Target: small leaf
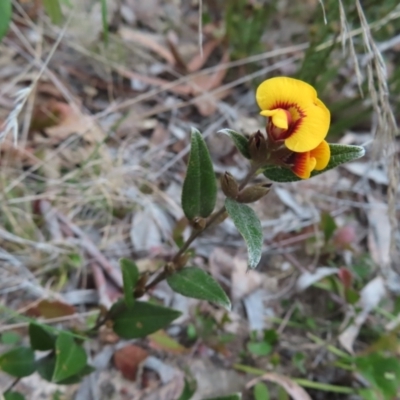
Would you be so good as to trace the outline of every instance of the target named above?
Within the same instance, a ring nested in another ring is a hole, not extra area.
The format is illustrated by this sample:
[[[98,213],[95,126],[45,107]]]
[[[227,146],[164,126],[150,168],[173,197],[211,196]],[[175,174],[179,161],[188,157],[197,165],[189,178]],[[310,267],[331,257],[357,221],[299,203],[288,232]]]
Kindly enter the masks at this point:
[[[185,383],[184,388],[179,398],[179,400],[190,400],[193,396],[197,388],[197,382],[193,379],[188,379],[186,376],[185,378]]]
[[[65,332],[61,332],[56,341],[56,362],[54,372],[52,378],[52,382],[60,382],[77,374],[84,369],[86,365],[87,357],[85,350],[75,342],[72,336]]]
[[[123,338],[130,339],[144,337],[156,331],[165,327],[182,314],[179,311],[145,302],[136,301],[134,304],[133,308],[129,309],[119,302],[115,303],[111,309],[111,314],[113,314],[113,310],[119,310],[115,312],[116,315],[113,319],[114,323],[113,328],[116,334]]]
[[[263,236],[261,224],[253,209],[244,204],[241,204],[231,199],[227,198],[225,201],[225,206],[228,213],[239,232],[243,237],[246,242],[248,250],[248,264],[250,268],[255,268],[258,264],[261,258],[263,241]]]
[[[19,347],[0,355],[0,369],[12,376],[21,378],[22,377],[28,376],[35,372],[35,364],[34,353],[31,348],[23,347]]]
[[[242,398],[242,394],[240,393],[235,393],[230,395],[218,397],[205,399],[206,400],[241,400]]]
[[[327,166],[324,170],[318,171],[314,170],[311,174],[311,177],[315,176],[334,168],[344,163],[349,162],[362,157],[365,153],[365,149],[363,147],[350,145],[329,144],[331,152],[331,157],[329,162]],[[293,182],[303,180],[298,177],[289,169],[283,167],[273,166],[269,166],[263,172],[266,177],[273,181],[278,182]]]
[[[221,287],[211,276],[201,269],[197,267],[188,267],[182,269],[171,275],[167,279],[168,284],[174,291],[187,297],[205,300],[218,304],[230,310],[231,306],[229,298]]]
[[[123,278],[123,282],[124,296],[125,302],[128,308],[133,307],[134,302],[134,298],[133,294],[139,277],[139,271],[136,265],[133,261],[126,259],[120,259],[120,264],[122,272]]]
[[[35,323],[30,323],[29,328],[29,333],[30,341],[32,349],[42,351],[52,350],[54,348],[56,339],[54,335],[47,329],[42,325]]]
[[[254,387],[253,393],[254,397],[255,400],[269,400],[270,398],[270,396],[268,388],[264,383],[260,382],[258,382]]]
[[[269,343],[265,342],[249,342],[247,345],[248,350],[252,353],[258,356],[265,356],[271,353],[272,347]]]
[[[9,26],[11,19],[12,11],[12,7],[11,0],[1,0],[0,3],[0,41],[7,34]]]
[[[236,147],[239,151],[245,158],[250,159],[249,147],[249,143],[248,138],[247,138],[243,135],[233,130],[229,129],[223,129],[219,131],[218,132],[218,133],[222,133],[228,135],[233,141]]]
[[[1,343],[8,345],[14,345],[20,342],[21,342],[22,338],[21,335],[16,332],[10,331],[12,332],[6,332],[1,335]]]
[[[25,398],[21,393],[17,392],[6,392],[4,395],[4,400],[25,400]]]
[[[325,239],[325,242],[328,242],[329,240],[333,235],[337,227],[336,223],[334,219],[329,213],[325,212],[323,212],[321,216],[321,220],[320,225],[323,231]]]
[[[217,194],[217,186],[216,179],[212,163],[207,146],[200,132],[192,127],[191,140],[191,147],[186,177],[183,184],[182,195],[182,207],[185,215],[190,221],[197,217],[201,217],[206,218],[211,214],[215,206]]]
[[[53,24],[59,24],[62,20],[62,14],[60,5],[59,0],[43,0],[43,5]]]

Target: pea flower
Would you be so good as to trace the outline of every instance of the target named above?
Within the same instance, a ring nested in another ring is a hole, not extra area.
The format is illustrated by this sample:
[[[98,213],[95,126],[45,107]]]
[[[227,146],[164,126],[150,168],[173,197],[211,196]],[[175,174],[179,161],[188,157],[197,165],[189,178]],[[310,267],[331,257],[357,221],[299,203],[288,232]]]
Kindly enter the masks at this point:
[[[268,140],[273,147],[282,144],[292,152],[285,161],[295,174],[301,178],[306,179],[310,177],[311,171],[324,169],[330,160],[330,147],[324,140],[328,132],[330,121],[330,112],[321,100],[317,96],[316,90],[310,85],[300,80],[287,77],[275,77],[262,82],[256,91],[256,100],[261,110],[260,114],[268,118],[267,128]]]

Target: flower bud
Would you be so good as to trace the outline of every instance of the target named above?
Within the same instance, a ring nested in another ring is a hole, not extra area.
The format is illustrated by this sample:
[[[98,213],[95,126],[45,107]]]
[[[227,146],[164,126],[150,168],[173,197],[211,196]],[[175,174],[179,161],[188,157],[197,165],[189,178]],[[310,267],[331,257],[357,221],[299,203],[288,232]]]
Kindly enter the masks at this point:
[[[272,184],[259,184],[254,186],[248,187],[242,190],[239,194],[236,200],[240,203],[252,203],[257,201],[266,195],[267,195],[271,188]]]
[[[249,142],[249,151],[251,160],[257,164],[261,166],[265,165],[267,161],[267,141],[264,135],[259,131],[258,131],[250,137]]]
[[[228,198],[235,199],[237,198],[239,191],[239,186],[235,179],[234,178],[229,172],[225,172],[221,177],[220,181],[221,183],[221,187],[223,192]]]

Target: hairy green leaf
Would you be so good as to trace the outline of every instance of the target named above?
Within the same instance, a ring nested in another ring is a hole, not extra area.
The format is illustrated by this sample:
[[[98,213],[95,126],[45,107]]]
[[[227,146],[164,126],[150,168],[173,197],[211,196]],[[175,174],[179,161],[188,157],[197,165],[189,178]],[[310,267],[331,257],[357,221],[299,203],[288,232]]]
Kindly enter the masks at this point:
[[[347,162],[360,158],[365,154],[365,149],[360,146],[347,145],[333,144],[329,144],[331,152],[331,157],[329,162],[327,166],[324,170],[318,171],[314,171],[311,173],[311,177],[315,176],[327,171]],[[273,166],[268,166],[264,171],[264,175],[271,180],[277,182],[293,182],[303,180],[298,177],[289,169],[283,167]]]
[[[30,341],[32,349],[42,351],[52,350],[54,348],[56,339],[54,335],[44,326],[36,323],[29,323],[29,333]]]
[[[11,0],[1,0],[0,3],[0,41],[7,34],[9,26],[11,19],[12,11],[12,7]]]
[[[85,368],[87,360],[87,356],[83,347],[77,344],[72,336],[65,332],[61,332],[56,341],[56,362],[54,372],[52,378],[52,382],[60,382],[77,374]]]
[[[31,375],[35,370],[35,364],[34,353],[32,349],[27,347],[18,347],[0,355],[0,369],[12,376],[21,378],[27,376]]]
[[[263,241],[263,235],[260,221],[252,208],[244,204],[239,203],[226,197],[225,204],[226,210],[233,221],[240,234],[242,235],[247,245],[248,251],[248,266],[251,268],[255,268],[258,264],[261,258]]]
[[[189,267],[181,269],[172,275],[170,275],[167,279],[168,284],[174,291],[187,297],[195,298],[212,302],[220,305],[230,310],[231,306],[229,298],[219,284],[207,273],[203,270],[197,267]]]
[[[197,217],[201,217],[206,218],[211,214],[215,206],[217,194],[217,186],[216,179],[210,155],[206,144],[200,132],[192,127],[191,138],[191,147],[186,176],[183,184],[182,195],[182,207],[185,215],[190,221]]]
[[[130,339],[144,337],[156,331],[169,325],[174,320],[180,316],[180,312],[172,309],[145,302],[141,302],[137,301],[132,308],[128,309],[125,305],[120,302],[115,303],[111,309],[111,315],[115,314],[113,329],[116,334],[123,338]]]
[[[120,259],[120,264],[122,272],[123,278],[123,282],[124,296],[125,302],[128,308],[133,307],[134,301],[134,297],[133,293],[139,278],[139,271],[136,265],[133,261],[126,259]]]
[[[228,135],[232,140],[239,151],[245,158],[250,159],[249,147],[248,140],[245,136],[233,130],[229,129],[223,129],[218,132]]]

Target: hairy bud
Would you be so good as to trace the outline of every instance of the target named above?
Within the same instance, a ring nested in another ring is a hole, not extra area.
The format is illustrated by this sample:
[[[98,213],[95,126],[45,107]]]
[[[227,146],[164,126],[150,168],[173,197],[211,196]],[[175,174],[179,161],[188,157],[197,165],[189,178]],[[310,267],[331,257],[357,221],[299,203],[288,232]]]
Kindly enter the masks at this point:
[[[271,188],[272,184],[259,184],[254,186],[248,187],[242,190],[239,194],[236,200],[240,203],[252,203],[257,201],[263,197],[268,194]]]
[[[223,193],[229,198],[234,199],[238,196],[239,191],[239,187],[238,184],[234,178],[229,172],[225,172],[224,175],[222,175],[220,180]]]
[[[267,160],[267,141],[264,135],[259,131],[258,131],[250,137],[249,142],[249,149],[250,157],[253,162],[262,166],[266,164]]]

